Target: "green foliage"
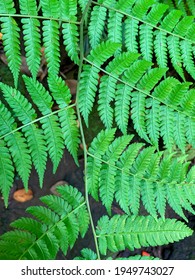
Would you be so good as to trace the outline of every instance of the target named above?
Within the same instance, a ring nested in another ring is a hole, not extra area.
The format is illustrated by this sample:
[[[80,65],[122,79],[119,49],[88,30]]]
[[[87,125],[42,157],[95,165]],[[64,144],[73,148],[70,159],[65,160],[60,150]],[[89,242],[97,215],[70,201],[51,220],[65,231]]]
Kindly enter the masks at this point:
[[[24,81],[33,102],[38,108],[37,113],[24,95],[17,90],[2,83],[0,85],[4,98],[10,106],[9,111],[2,102],[1,105],[1,113],[2,111],[0,122],[2,126],[1,135],[6,141],[12,155],[13,161],[17,171],[21,177],[27,189],[29,175],[32,163],[33,163],[39,176],[40,184],[42,186],[44,174],[46,167],[47,153],[48,153],[53,163],[54,171],[55,172],[62,157],[64,147],[66,146],[77,162],[77,153],[79,141],[79,136],[77,124],[75,118],[76,118],[74,110],[70,106],[70,97],[65,104],[58,99],[58,96],[55,97],[55,88],[50,87],[54,90],[54,99],[62,107],[56,112],[60,115],[55,114],[52,110],[53,103],[51,94],[44,88],[42,84],[32,78],[25,76],[23,76]],[[62,98],[67,98],[70,94],[68,87],[64,85],[64,91],[61,92]],[[21,132],[17,131],[17,119],[22,123]],[[65,83],[61,79],[56,77],[61,83]],[[42,115],[38,119],[37,114]],[[12,133],[13,129],[16,133]],[[8,185],[13,184],[13,181]]]
[[[156,221],[155,219],[149,216],[143,217],[125,216],[115,215],[109,220],[108,216],[103,216],[98,222],[96,231],[99,243],[100,252],[105,256],[108,250],[115,252],[128,248],[132,250],[135,248],[140,248],[143,246],[148,246],[149,244],[153,246],[165,244],[173,241],[171,240],[177,241],[183,238],[192,234],[192,231],[179,221],[172,219],[168,219],[164,220],[160,219]],[[177,230],[177,233],[174,231]]]
[[[71,186],[61,186],[57,188],[60,196],[48,195],[41,198],[41,201],[47,206],[32,206],[27,208],[27,212],[31,214],[34,218],[21,218],[15,221],[11,225],[15,230],[6,233],[1,236],[0,241],[1,252],[0,253],[0,259],[32,259],[55,259],[57,253],[60,249],[66,255],[68,248],[72,248],[80,233],[83,238],[88,228],[89,220],[88,213],[86,209],[86,205],[82,194],[76,189]],[[85,227],[83,227],[80,217],[80,213],[81,211]]]
[[[60,195],[50,195],[40,198],[43,206],[32,206],[27,208],[28,218],[24,217],[10,223],[14,229],[0,236],[0,259],[55,259],[59,250],[65,255],[72,248],[79,237],[84,238],[90,223],[96,252],[84,247],[77,260],[111,259],[109,251],[117,253],[126,249],[132,250],[146,246],[159,246],[180,240],[191,235],[193,231],[186,225],[189,213],[194,215],[195,195],[195,169],[192,162],[187,160],[189,147],[195,148],[195,92],[193,83],[195,78],[195,42],[194,1],[159,0],[100,0],[96,1],[80,0],[22,0],[18,1],[6,0],[0,2],[0,30],[7,62],[13,76],[14,87],[0,82],[1,97],[0,102],[0,190],[7,208],[10,194],[16,173],[20,176],[27,191],[32,166],[36,169],[41,187],[43,183],[47,160],[51,158],[54,174],[57,169],[65,148],[69,151],[78,166],[78,145],[83,145],[85,196],[76,188],[69,186],[60,186],[57,190]],[[60,75],[61,59],[61,50],[63,46],[68,56],[78,68],[78,83],[76,100],[72,101],[70,89]],[[104,127],[93,139],[90,144],[86,142],[83,122],[91,129],[90,115],[97,108],[98,113]],[[22,75],[26,92],[18,90],[18,78],[20,73],[21,55],[25,55],[30,76]],[[107,214],[99,218],[97,224],[94,223],[90,196],[100,203]],[[38,76],[42,55],[41,46],[47,63],[48,76],[44,84],[38,80]],[[167,206],[177,214],[178,219],[167,219]],[[117,259],[157,259],[154,257],[136,256]],[[21,39],[24,44],[24,54],[20,47]],[[121,215],[113,213],[117,207]]]

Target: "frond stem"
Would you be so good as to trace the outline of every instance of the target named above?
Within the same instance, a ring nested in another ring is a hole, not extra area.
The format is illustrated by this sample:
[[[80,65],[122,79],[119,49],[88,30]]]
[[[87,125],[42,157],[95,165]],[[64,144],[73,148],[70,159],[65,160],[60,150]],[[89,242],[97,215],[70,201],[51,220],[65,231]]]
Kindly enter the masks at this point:
[[[79,96],[79,91],[78,93],[80,79],[84,58],[84,46],[83,44],[84,40],[83,36],[84,32],[84,27],[85,17],[91,4],[92,0],[89,0],[87,4],[84,12],[82,16],[80,28],[80,59],[78,77],[78,82],[76,98],[76,106],[79,124],[80,124],[80,130],[81,136],[84,152],[84,171],[85,191],[85,198],[90,220],[91,227],[94,239],[95,246],[96,248],[97,258],[100,259],[100,254],[99,250],[97,237],[96,235],[95,228],[91,211],[89,200],[88,186],[87,179],[87,147],[82,123],[80,111],[78,106]]]
[[[39,122],[39,121],[49,117],[58,113],[62,111],[66,110],[70,108],[75,107],[75,104],[71,104],[73,105],[68,106],[52,112],[49,114],[43,116],[34,120],[19,127],[1,136],[0,135],[0,140],[11,134],[12,134],[20,130],[21,130],[26,127],[32,124]]]
[[[118,78],[112,74],[108,72],[104,69],[96,65],[86,58],[84,58],[85,61],[101,71],[113,78],[122,83],[125,85],[126,85],[137,91],[142,93],[147,96],[152,98],[161,103],[162,103],[168,107],[173,109],[173,110],[186,116],[192,119],[195,119],[195,117],[188,114],[187,112],[180,110],[176,107],[170,104],[168,104],[159,98],[154,96],[151,94],[135,86],[134,86],[127,82],[119,78]]]
[[[62,19],[51,17],[47,17],[34,15],[30,15],[16,14],[0,14],[0,17],[10,17],[25,18],[29,18],[43,20],[52,20],[68,23],[79,25],[82,23],[80,22],[79,22],[68,20]]]

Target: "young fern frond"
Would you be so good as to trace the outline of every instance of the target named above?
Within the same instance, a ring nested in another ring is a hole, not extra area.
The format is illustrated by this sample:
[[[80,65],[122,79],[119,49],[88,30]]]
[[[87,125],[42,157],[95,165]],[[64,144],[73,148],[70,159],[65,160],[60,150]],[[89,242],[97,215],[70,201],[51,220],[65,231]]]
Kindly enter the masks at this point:
[[[69,247],[72,248],[80,233],[83,238],[88,228],[89,222],[88,212],[86,210],[86,206],[82,194],[76,189],[71,186],[61,186],[57,188],[60,196],[48,195],[40,198],[45,205],[46,206],[32,206],[27,208],[27,212],[31,214],[34,218],[21,218],[10,224],[15,229],[0,236],[0,244],[1,250],[0,255],[0,259],[42,259],[44,260],[55,259],[57,253],[61,249],[65,255]],[[79,211],[82,211],[82,213],[84,228],[79,226],[81,222],[80,220]]]

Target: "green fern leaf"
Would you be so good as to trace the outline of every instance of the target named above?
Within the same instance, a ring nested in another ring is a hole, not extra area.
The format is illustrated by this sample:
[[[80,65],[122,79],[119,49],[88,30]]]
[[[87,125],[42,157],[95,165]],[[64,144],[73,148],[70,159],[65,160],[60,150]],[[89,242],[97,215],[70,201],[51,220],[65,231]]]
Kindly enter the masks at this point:
[[[49,76],[48,81],[49,86],[52,93],[52,95],[55,100],[59,106],[60,109],[62,109],[66,107],[70,104],[71,100],[71,95],[70,90],[63,79],[60,77],[59,77],[52,75],[53,76]]]
[[[23,25],[24,42],[25,46],[26,58],[27,64],[32,74],[33,78],[36,78],[40,65],[40,63],[41,57],[40,59],[41,54],[40,31],[39,32],[40,23],[37,19],[31,18],[22,18],[21,21]],[[20,10],[22,15],[28,15],[37,16],[37,8],[36,1],[32,0],[22,0],[19,2],[20,6]]]
[[[31,160],[26,142],[25,142],[23,133],[18,132],[12,133],[12,131],[16,128],[16,124],[10,113],[5,106],[1,103],[0,104],[0,125],[2,130],[1,134],[10,150],[17,171],[23,182],[26,189],[28,189],[28,181],[30,173],[31,167]]]
[[[115,180],[116,172],[115,163],[118,159],[120,155],[131,140],[132,136],[127,135],[119,138],[113,141],[113,143],[109,146],[108,150],[103,158],[108,164],[103,164],[100,173],[100,195],[102,202],[105,206],[109,214],[111,214],[111,206],[114,198],[115,186]]]
[[[88,156],[87,163],[87,168],[88,166],[87,173],[87,179],[88,189],[89,193],[93,196],[94,199],[98,200],[98,195],[99,177],[99,173],[101,169],[102,164],[101,163],[101,159],[104,154],[107,150],[110,143],[114,138],[115,129],[111,129],[109,130],[101,131],[93,141],[90,146],[88,151],[90,156]]]
[[[32,159],[39,176],[40,184],[42,187],[44,172],[46,167],[46,163],[47,157],[46,148],[44,138],[42,132],[36,125],[32,123],[36,117],[35,111],[32,106],[24,96],[18,91],[6,85],[1,83],[0,87],[3,92],[5,99],[9,104],[9,105],[13,110],[17,118],[25,125],[22,130],[26,137]]]
[[[139,21],[133,18],[127,18],[125,21],[125,45],[128,51],[133,52],[138,52],[138,43],[136,39],[138,32]]]
[[[129,67],[131,63],[133,63],[138,56],[138,54],[130,53],[126,52],[128,53],[123,53],[111,61],[106,68],[107,73],[112,73],[112,76],[109,76],[105,75],[101,78],[100,85],[99,93],[98,108],[99,114],[102,121],[108,129],[112,127],[113,119],[113,109],[110,105],[110,103],[114,100],[117,81],[117,78]],[[117,112],[121,112],[120,109],[116,110]],[[125,98],[124,97],[123,101],[127,99]],[[117,104],[116,102],[116,106],[117,108]],[[120,104],[120,99],[119,102]]]
[[[155,3],[155,0],[151,0],[147,1],[137,0],[139,1],[136,1],[134,6],[132,10],[132,15],[137,17],[141,19],[143,18],[149,9],[151,5]]]
[[[72,214],[70,214],[65,221],[65,224],[68,229],[69,229],[68,233],[68,237],[70,248],[73,248],[74,245],[76,240],[77,240],[79,233],[78,221],[77,221],[76,217]]]
[[[89,37],[90,43],[92,48],[94,48],[100,43],[104,27],[104,22],[106,18],[107,10],[105,7],[98,6],[94,6],[93,10],[92,10],[90,19],[89,28]],[[107,4],[108,0],[104,1],[99,1],[97,2],[102,2],[103,4]],[[113,1],[108,1],[111,2]]]
[[[152,4],[151,9],[147,15],[147,22],[148,22],[154,25],[158,24],[158,23],[161,19],[167,10],[168,9],[168,5],[167,5],[160,3],[155,3],[155,5],[153,5]]]
[[[168,219],[164,220],[160,219],[156,220],[150,216],[143,217],[132,217],[126,216],[125,226],[120,228],[117,224],[121,223],[121,219],[125,220],[123,216],[116,215],[110,219],[106,216],[102,217],[98,222],[97,228],[96,230],[99,243],[100,252],[104,255],[107,253],[107,249],[113,252],[118,252],[118,246],[123,249],[128,248],[132,250],[135,248],[140,248],[143,246],[154,246],[158,245],[167,244],[174,241],[177,241],[183,238],[192,234],[192,230],[183,223],[179,221],[172,219]],[[123,235],[123,240],[122,244],[118,245],[115,241],[116,237]],[[113,228],[113,223],[115,224]]]
[[[178,194],[174,186],[170,185],[167,185],[166,189],[167,193],[167,198],[168,202],[174,211],[186,221],[188,221],[186,217],[183,212],[180,202],[180,200],[178,196]]]
[[[40,3],[42,7],[43,16],[45,17],[49,17],[58,18],[59,16],[59,1],[57,0],[40,0]]]
[[[72,22],[76,22],[77,20],[76,13],[77,15],[77,2],[78,1],[74,0],[69,1],[61,0],[60,2],[61,8],[60,6],[61,17],[63,21],[67,21],[68,22],[62,24],[63,43],[64,43],[67,52],[70,58],[77,64],[79,64],[78,50],[79,36],[77,24]]]
[[[73,260],[97,260],[97,254],[92,251],[91,249],[85,248],[81,250],[81,256],[73,258],[75,259]]]
[[[185,152],[186,140],[185,133],[185,129],[184,125],[186,121],[185,116],[183,114],[175,113],[175,129],[174,133],[175,137],[175,141],[176,143],[183,153]]]
[[[19,218],[10,224],[10,226],[15,228],[30,232],[30,233],[35,235],[37,238],[41,237],[44,233],[46,229],[45,225],[42,224],[36,220],[31,218]]]
[[[180,44],[181,48],[182,56],[184,65],[187,71],[193,78],[194,80],[195,78],[195,69],[193,57],[192,48],[192,44],[190,42],[182,40]]]
[[[148,100],[146,107],[149,109],[146,112],[146,121],[147,133],[150,137],[151,142],[157,149],[158,147],[159,136],[160,128],[160,120],[159,122],[160,116],[160,104],[157,100],[153,99]]]
[[[73,108],[67,108],[64,110],[59,112],[58,114],[61,127],[65,143],[66,146],[69,151],[73,157],[76,163],[78,164],[77,154],[78,148],[80,142],[79,137],[79,129],[77,125],[76,117],[75,112]],[[60,108],[63,109],[68,106],[71,100],[71,96],[69,88],[67,86],[63,80],[59,77],[57,77],[51,76],[48,81],[49,81],[49,85],[53,96]]]
[[[80,140],[79,135],[79,129],[77,124],[75,110],[72,108],[67,108],[67,109],[58,113],[61,127],[65,143],[66,146],[68,150],[73,157],[77,165],[78,165],[78,151]]]
[[[57,75],[59,71],[60,63],[60,59],[59,40],[59,25],[57,21],[51,20],[44,20],[43,23],[43,40],[45,49],[44,51],[47,62],[48,68],[48,72],[52,74],[53,75]]]
[[[157,214],[155,202],[155,194],[154,190],[153,183],[152,183],[148,181],[144,181],[141,189],[141,193],[142,199],[144,206],[148,213],[156,219],[157,219]]]
[[[134,126],[138,133],[140,137],[144,139],[148,142],[150,142],[150,141],[146,133],[146,127],[145,118],[146,120],[145,114],[145,110],[146,102],[145,95],[140,92],[132,92],[131,105],[131,115],[134,125]]]
[[[50,195],[41,198],[42,202],[48,207],[42,206],[32,206],[27,208],[27,212],[33,215],[35,219],[29,218],[21,218],[13,222],[12,226],[17,229],[4,234],[0,238],[0,247],[1,245],[0,259],[50,259],[55,259],[57,252],[61,249],[66,254],[69,247],[73,246],[77,238],[79,233],[84,234],[84,227],[79,228],[78,221],[80,217],[78,214],[79,209],[87,208],[83,202],[85,200],[79,191],[70,186],[66,190],[66,194],[68,194],[68,198],[64,195],[57,197]],[[88,225],[89,218],[84,217],[83,223],[87,223]],[[20,246],[14,247],[15,243],[20,244]],[[72,205],[69,204],[68,200],[72,200]],[[84,214],[88,217],[88,211]],[[62,191],[65,187],[64,187],[59,189]]]
[[[143,58],[149,61],[152,61],[153,53],[153,27],[151,26],[142,24],[140,27],[140,44],[141,52],[143,56]]]
[[[64,44],[66,48],[66,50],[70,58],[77,64],[79,64],[78,49],[78,41],[79,43],[78,36],[79,38],[78,28],[76,24],[63,23],[62,26],[62,30],[63,34]]]
[[[3,35],[3,44],[5,53],[8,61],[8,65],[12,73],[13,74],[15,87],[17,87],[20,68],[21,63],[20,50],[19,32],[20,30],[15,20],[11,17],[2,17],[0,18],[1,24],[1,31]]]
[[[191,118],[187,118],[186,121],[186,137],[189,143],[192,143],[193,147],[195,146],[195,123]]]
[[[118,48],[119,44],[108,41],[102,43],[95,48],[95,49],[91,51],[87,58],[90,62],[91,63],[95,65],[96,66],[84,65],[83,70],[81,74],[79,86],[79,96],[78,103],[80,111],[87,125],[88,125],[88,116],[92,109],[95,97],[96,89],[97,91],[98,80],[99,76],[98,75],[99,69],[96,67],[100,67],[109,57],[113,55],[114,51]]]
[[[161,124],[162,124],[160,132],[166,147],[169,151],[171,151],[174,143],[174,133],[173,129],[174,125],[174,112],[172,109],[168,108],[165,106],[161,106],[161,118],[162,120]]]
[[[78,0],[78,2],[81,8],[81,9],[83,13],[88,3],[88,0]]]
[[[53,163],[53,172],[55,172],[62,157],[64,148],[62,132],[58,123],[58,119],[56,115],[50,115],[49,117],[45,118],[44,118],[39,122],[41,122],[47,144],[50,157]],[[51,114],[52,112],[51,108],[53,103],[50,95],[41,84],[26,76],[23,76],[24,81],[27,88],[32,98],[32,99],[39,109],[43,115]]]
[[[157,61],[157,62],[160,67],[167,67],[168,57],[167,42],[166,33],[162,31],[158,31],[158,29],[155,33],[154,46],[154,51]]]
[[[4,200],[5,205],[6,207],[8,206],[8,202],[9,194],[11,188],[13,184],[14,178],[14,169],[12,163],[11,157],[8,149],[5,145],[3,141],[1,139],[0,144],[0,183],[1,181],[0,189],[2,193]]]
[[[179,43],[179,39],[178,37],[170,36],[167,38],[167,42],[169,53],[171,60],[172,63],[175,69],[179,74],[183,80],[185,80],[184,73],[182,67],[182,57],[180,48]]]
[[[115,194],[116,200],[119,204],[122,209],[128,214],[129,214],[130,196],[132,196],[130,189],[129,175],[127,173],[131,167],[137,155],[139,150],[143,147],[143,144],[139,143],[140,144],[137,143],[130,145],[127,149],[122,155],[117,163],[117,167],[121,170],[117,170],[116,177],[116,192]]]

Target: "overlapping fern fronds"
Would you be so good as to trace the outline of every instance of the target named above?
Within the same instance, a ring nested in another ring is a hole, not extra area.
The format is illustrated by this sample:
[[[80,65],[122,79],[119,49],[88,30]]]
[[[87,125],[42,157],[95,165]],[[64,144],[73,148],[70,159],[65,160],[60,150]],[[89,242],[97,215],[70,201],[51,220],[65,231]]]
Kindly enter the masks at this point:
[[[14,7],[14,0],[7,0],[0,3],[0,15],[1,31],[3,35],[3,45],[10,69],[13,74],[16,88],[17,87],[19,71],[20,71],[21,59],[20,38],[20,34],[22,31],[25,49],[25,54],[28,67],[33,77],[36,78],[40,66],[41,52],[41,31],[42,33],[43,45],[49,73],[57,75],[59,73],[60,63],[60,26],[62,30],[64,42],[64,45],[71,59],[78,64],[79,59],[78,56],[78,39],[79,35],[77,25],[77,1],[55,0],[41,0],[39,10],[38,9],[36,0],[23,0],[19,1],[20,7],[20,17],[15,18],[16,10]],[[22,25],[22,30],[20,28],[20,18]]]
[[[185,152],[187,143],[195,147],[195,92],[192,82],[195,77],[195,25],[193,13],[193,1],[123,0],[100,0],[96,1],[80,0],[20,0],[17,13],[13,0],[0,1],[0,19],[3,44],[9,67],[13,75],[15,87],[11,87],[1,82],[0,115],[0,189],[7,207],[10,189],[13,185],[15,173],[18,172],[27,190],[29,176],[33,164],[37,171],[41,187],[43,183],[47,158],[51,158],[54,173],[61,159],[65,146],[78,164],[79,129],[76,121],[78,117],[84,151],[85,169],[85,199],[77,189],[70,186],[62,186],[58,188],[59,196],[48,195],[40,199],[45,206],[28,207],[27,211],[33,218],[22,218],[11,223],[15,229],[0,236],[0,259],[54,259],[59,249],[66,255],[69,248],[73,247],[80,234],[83,238],[90,222],[95,245],[97,252],[84,248],[76,259],[99,259],[109,251],[117,252],[127,248],[131,250],[145,246],[155,246],[177,241],[191,235],[192,231],[181,221],[166,219],[166,209],[168,204],[183,220],[187,221],[186,212],[194,214],[195,196],[195,168],[190,166]],[[58,76],[60,68],[60,41],[61,37],[68,56],[75,64],[79,65],[76,102],[72,105],[70,91],[63,79]],[[88,149],[82,118],[89,126],[89,116],[93,109],[96,101],[100,118],[106,129],[101,131],[93,140]],[[25,54],[31,77],[22,76],[29,95],[20,92],[17,87],[21,61],[20,39],[24,40]],[[89,194],[105,206],[109,216],[102,216],[95,226],[91,209]],[[36,79],[40,65],[42,44],[48,67],[48,90]],[[129,135],[129,131],[134,129],[144,142],[135,142],[133,134]],[[111,216],[114,202],[123,214]],[[150,216],[141,216],[142,205]],[[175,156],[174,151],[176,145],[181,151],[179,156]],[[133,259],[143,259],[140,255]],[[85,52],[88,42],[90,47]]]
[[[42,84],[27,76],[23,76],[24,81],[33,102],[37,107],[39,111],[36,111],[26,97],[19,91],[5,84],[0,83],[0,88],[3,94],[4,100],[9,104],[9,108],[2,102],[0,102],[0,112],[1,140],[2,153],[1,154],[2,170],[6,169],[1,175],[3,184],[0,187],[4,197],[5,203],[7,205],[9,190],[13,184],[14,172],[14,168],[4,168],[8,165],[15,166],[16,170],[23,181],[25,188],[28,188],[28,180],[32,165],[33,163],[39,176],[40,184],[42,186],[44,174],[46,167],[47,153],[51,159],[55,172],[62,157],[65,145],[77,163],[77,153],[79,141],[79,133],[76,120],[75,110],[71,106],[71,96],[70,91],[63,80],[59,77],[50,77],[49,84],[52,95],[44,88]],[[53,99],[59,106],[59,110],[53,113]],[[18,120],[23,125],[18,127]]]
[[[175,144],[184,152],[186,144],[189,143],[195,148],[195,127],[194,108],[195,92],[190,82],[181,82],[173,77],[163,78],[168,68],[152,68],[152,63],[139,57],[138,53],[123,52],[111,60],[107,65],[105,69],[100,67],[117,50],[119,45],[110,41],[106,41],[98,45],[86,58],[87,64],[83,66],[82,78],[79,90],[79,108],[87,124],[88,122],[88,116],[92,109],[97,91],[98,82],[99,82],[98,105],[98,109],[100,117],[106,127],[111,128],[115,122],[123,134],[127,134],[128,124],[130,119],[133,121],[134,127],[141,138],[157,147],[159,146],[159,137],[163,139],[165,147],[171,150]],[[104,75],[99,80],[98,71],[104,71]],[[102,52],[105,51],[107,56],[103,57]]]
[[[70,186],[60,186],[57,190],[60,196],[48,195],[40,198],[45,205],[46,206],[32,206],[27,208],[27,212],[32,215],[32,218],[21,218],[15,221],[10,225],[15,229],[0,236],[0,259],[3,260],[9,259],[16,260],[20,259],[35,260],[39,259],[44,260],[55,259],[58,252],[60,250],[66,255],[68,249],[73,247],[75,242],[79,236],[84,237],[88,228],[89,222],[88,214],[83,196],[77,189]]]
[[[155,60],[159,67],[168,67],[168,60],[170,60],[174,68],[181,78],[185,81],[184,69],[195,79],[194,49],[195,43],[195,27],[194,16],[185,16],[181,10],[168,10],[169,6],[154,0],[137,0],[118,0],[120,1],[98,0],[91,13],[90,22],[88,31],[89,35],[89,40],[92,48],[98,45],[101,41],[103,37],[110,41],[117,42],[121,44],[119,51],[124,50],[132,52],[140,52],[145,60],[151,61]],[[106,11],[109,11],[108,16],[106,16]],[[183,2],[179,1],[181,6]],[[190,0],[189,5],[191,6]]]
[[[159,0],[159,2],[163,3],[168,5],[170,10],[176,9],[181,10],[184,14],[185,15],[195,15],[195,4],[194,0]]]
[[[138,143],[129,144],[133,136],[126,135],[114,139],[115,129],[100,131],[98,136],[93,141],[89,149],[87,179],[89,187],[89,191],[96,200],[100,199],[105,206],[109,214],[111,214],[111,208],[115,199],[118,203],[123,211],[128,214],[138,215],[140,210],[141,200],[148,213],[156,219],[159,215],[164,219],[166,215],[166,206],[168,203],[174,211],[184,219],[186,219],[183,210],[187,210],[194,214],[193,205],[195,205],[195,191],[194,187],[195,181],[195,167],[188,170],[189,162],[183,162],[182,158],[174,158],[174,155],[165,155],[161,152],[155,152],[155,147],[150,147],[144,148],[144,144]]]

